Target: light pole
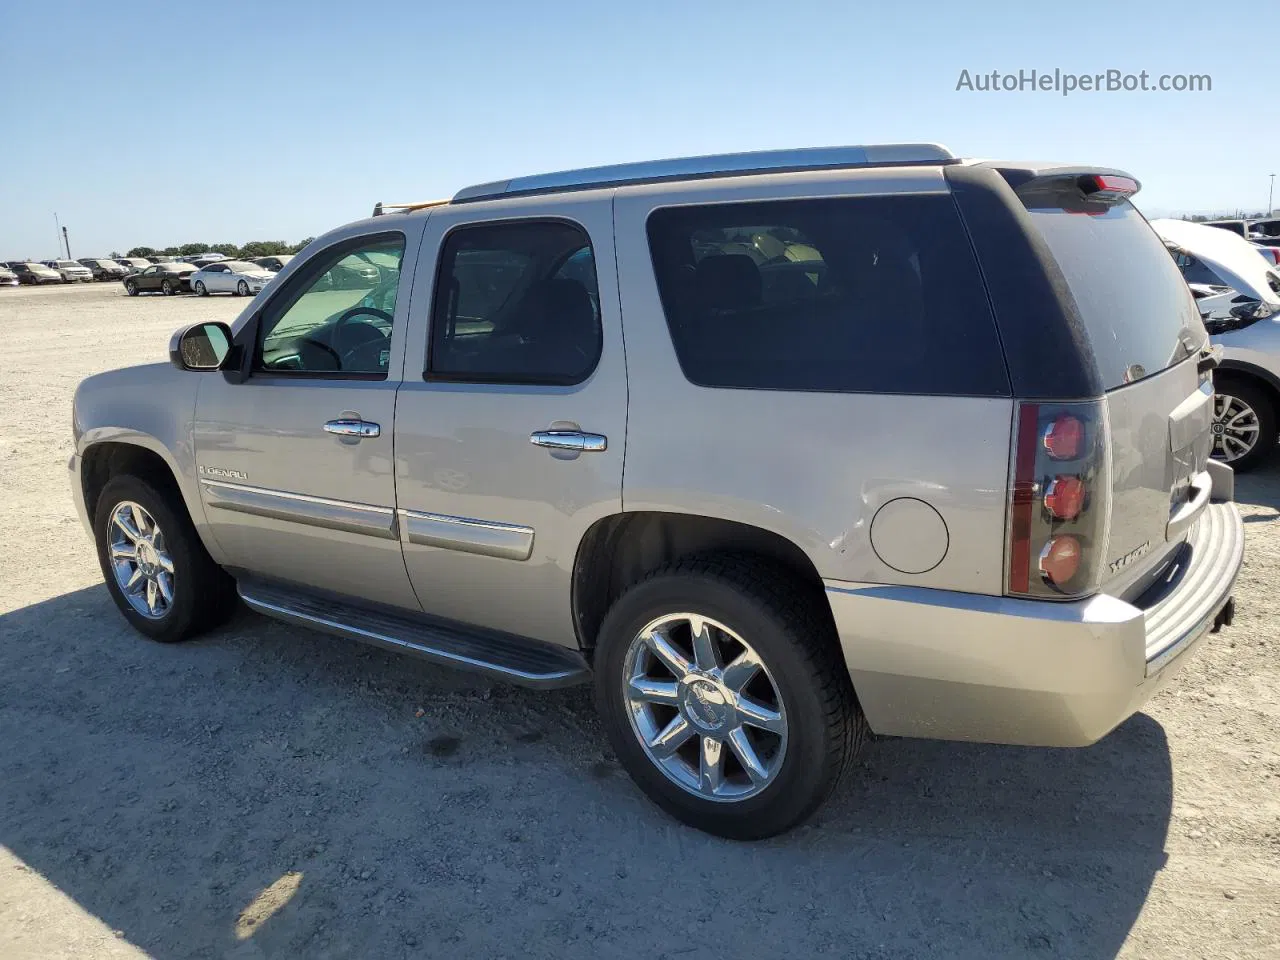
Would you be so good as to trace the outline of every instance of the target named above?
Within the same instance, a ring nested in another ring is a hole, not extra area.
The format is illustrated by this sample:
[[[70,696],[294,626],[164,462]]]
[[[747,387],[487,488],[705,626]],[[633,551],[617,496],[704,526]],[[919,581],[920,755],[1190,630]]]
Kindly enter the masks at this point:
[[[1272,173],[1270,176],[1270,182],[1268,208],[1268,217],[1273,216],[1274,214],[1273,202],[1274,186],[1276,174]]]

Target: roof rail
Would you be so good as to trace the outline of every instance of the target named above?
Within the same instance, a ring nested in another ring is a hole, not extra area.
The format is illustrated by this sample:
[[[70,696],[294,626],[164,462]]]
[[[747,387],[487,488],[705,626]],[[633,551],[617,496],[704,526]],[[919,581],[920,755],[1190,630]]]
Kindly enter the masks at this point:
[[[447,204],[451,201],[447,198],[428,201],[402,204],[386,204],[382,202],[376,203],[372,214],[373,217],[381,216],[390,211],[408,213],[418,210]]]
[[[929,143],[894,144],[805,148],[712,155],[622,164],[579,169],[522,177],[470,186],[453,195],[452,202],[457,203],[507,196],[579,190],[618,185],[723,176],[879,165],[936,163],[956,160],[945,146]]]

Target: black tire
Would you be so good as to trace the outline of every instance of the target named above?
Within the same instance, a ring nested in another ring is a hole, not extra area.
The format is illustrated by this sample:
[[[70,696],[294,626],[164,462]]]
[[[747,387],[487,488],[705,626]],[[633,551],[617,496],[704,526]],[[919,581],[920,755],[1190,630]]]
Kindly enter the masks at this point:
[[[196,281],[194,288],[195,292],[198,296],[208,296],[209,293],[205,284],[201,281]]]
[[[249,290],[247,282],[242,280],[237,284],[236,293],[239,296],[249,296]]]
[[[638,786],[657,804],[679,820],[709,833],[738,840],[761,839],[781,833],[809,818],[828,797],[867,736],[868,726],[858,705],[828,612],[823,609],[821,596],[769,563],[729,556],[688,559],[656,571],[626,591],[609,610],[600,630],[595,657],[596,698],[603,725],[619,760]],[[643,627],[663,615],[680,611],[706,615],[733,629],[754,647],[773,677],[787,714],[789,746],[773,782],[760,793],[740,801],[726,802],[697,797],[670,780],[646,754],[631,726],[622,681],[627,648]]]
[[[152,639],[162,642],[179,641],[224,623],[236,608],[236,595],[233,579],[215,563],[204,548],[178,495],[163,493],[146,481],[131,475],[118,475],[109,480],[102,491],[95,509],[94,530],[99,562],[109,592],[120,611],[135,629]],[[133,501],[149,512],[164,533],[165,546],[173,561],[173,603],[160,619],[149,619],[134,609],[118,584],[109,559],[109,529],[116,506],[125,501]]]
[[[1215,378],[1215,391],[1219,397],[1235,397],[1247,404],[1256,413],[1259,429],[1258,438],[1253,447],[1246,453],[1233,460],[1227,461],[1234,471],[1241,473],[1254,469],[1271,457],[1277,447],[1278,433],[1275,404],[1272,394],[1264,387],[1248,380],[1231,377]]]
[[[161,289],[163,294],[167,296],[172,296],[175,292],[171,281],[167,279],[163,281]]]
[[[136,284],[131,281],[127,281],[125,284],[126,293],[130,296],[136,296],[139,294],[139,290]]]

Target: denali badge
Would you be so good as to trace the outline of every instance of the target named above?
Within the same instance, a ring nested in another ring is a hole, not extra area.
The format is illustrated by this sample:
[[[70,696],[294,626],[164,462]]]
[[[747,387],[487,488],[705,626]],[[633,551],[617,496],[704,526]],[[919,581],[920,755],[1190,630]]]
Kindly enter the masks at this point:
[[[1148,540],[1133,550],[1126,554],[1111,562],[1110,569],[1113,573],[1119,570],[1144,554],[1150,549],[1151,542]]]
[[[240,471],[223,468],[200,465],[199,468],[200,475],[211,477],[216,477],[243,481],[248,479],[247,474]]]

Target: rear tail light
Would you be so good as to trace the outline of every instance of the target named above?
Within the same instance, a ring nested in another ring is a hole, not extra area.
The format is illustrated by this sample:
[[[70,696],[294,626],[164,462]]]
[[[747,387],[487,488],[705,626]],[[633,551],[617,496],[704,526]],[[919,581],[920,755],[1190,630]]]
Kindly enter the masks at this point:
[[[1078,403],[1021,403],[1018,408],[1012,462],[1008,527],[1009,545],[1006,575],[1008,594],[1047,599],[1072,599],[1094,593],[1102,582],[1110,499],[1110,459],[1104,400]]]

